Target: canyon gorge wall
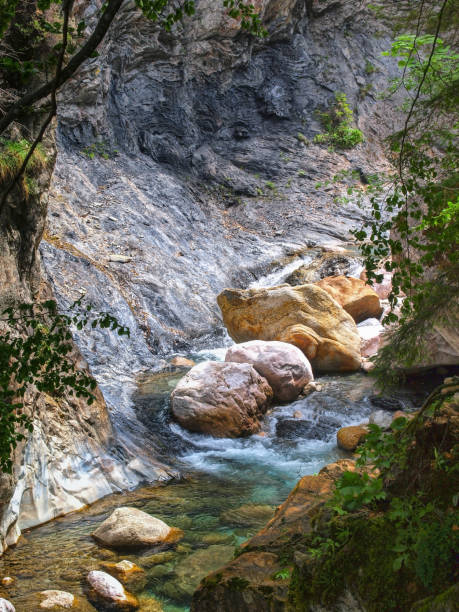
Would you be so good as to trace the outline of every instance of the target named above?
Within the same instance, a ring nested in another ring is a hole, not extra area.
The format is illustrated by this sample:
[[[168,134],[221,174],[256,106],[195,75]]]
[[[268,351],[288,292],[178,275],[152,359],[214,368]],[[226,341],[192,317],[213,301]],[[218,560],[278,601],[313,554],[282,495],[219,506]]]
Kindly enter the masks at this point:
[[[42,286],[43,296],[52,291],[62,309],[82,295],[99,310],[108,311],[131,329],[131,338],[114,336],[104,331],[75,331],[75,341],[104,393],[93,408],[38,396],[34,434],[17,451],[14,477],[3,477],[0,531],[3,548],[16,540],[21,528],[40,523],[113,491],[170,475],[173,471],[158,463],[154,432],[140,422],[131,403],[138,373],[162,369],[168,356],[224,343],[223,329],[215,297],[226,286],[246,287],[277,266],[285,265],[314,247],[336,248],[349,239],[349,232],[367,212],[335,198],[341,194],[335,185],[315,187],[344,169],[358,171],[364,182],[366,174],[386,166],[381,139],[397,126],[392,102],[378,99],[374,92],[384,89],[396,66],[380,52],[388,48],[391,38],[364,3],[263,0],[258,2],[269,36],[256,41],[225,16],[218,2],[201,0],[196,15],[168,33],[143,18],[132,2],[126,2],[98,52],[63,89],[59,97],[56,163],[49,192],[31,204],[26,236],[10,219],[1,237],[2,263],[8,272],[2,283],[8,297],[27,300]],[[333,104],[335,92],[345,92],[366,142],[343,154],[311,142],[322,129],[316,113]],[[81,4],[80,15],[91,25],[97,5]],[[29,259],[28,273],[20,272]],[[36,250],[44,229],[39,255]]]

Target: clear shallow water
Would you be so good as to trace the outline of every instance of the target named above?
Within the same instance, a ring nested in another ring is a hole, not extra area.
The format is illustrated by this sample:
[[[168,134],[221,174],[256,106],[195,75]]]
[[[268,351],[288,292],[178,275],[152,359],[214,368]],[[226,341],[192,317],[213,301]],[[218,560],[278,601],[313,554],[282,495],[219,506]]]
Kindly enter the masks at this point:
[[[84,578],[90,569],[102,569],[105,561],[132,560],[145,570],[144,582],[128,588],[140,597],[143,612],[155,610],[154,601],[159,599],[165,612],[183,612],[188,609],[192,593],[202,577],[231,559],[235,548],[264,525],[301,476],[318,472],[322,466],[345,455],[335,446],[336,432],[340,426],[363,422],[374,409],[368,398],[374,393],[371,380],[363,374],[320,377],[323,390],[288,405],[274,407],[266,417],[261,433],[243,440],[217,439],[187,432],[169,421],[169,394],[184,373],[156,374],[141,383],[135,401],[137,413],[150,430],[164,457],[175,457],[177,466],[185,476],[184,480],[107,497],[84,511],[72,514],[27,532],[16,547],[0,558],[0,575],[16,578],[13,587],[0,587],[0,595],[12,601],[18,612],[30,612],[37,609],[32,594],[47,589],[62,589],[79,595],[84,593]],[[182,529],[185,535],[178,545],[157,557],[158,549],[132,554],[122,554],[100,549],[89,535],[115,508],[122,505],[134,506]],[[221,350],[194,354],[195,359],[221,358]],[[407,406],[412,403],[406,395]]]

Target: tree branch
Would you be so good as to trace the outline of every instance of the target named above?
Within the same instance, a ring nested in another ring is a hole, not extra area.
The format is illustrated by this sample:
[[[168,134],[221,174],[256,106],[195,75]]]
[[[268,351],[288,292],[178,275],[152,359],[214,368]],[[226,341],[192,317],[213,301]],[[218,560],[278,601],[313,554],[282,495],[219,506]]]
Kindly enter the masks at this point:
[[[65,68],[60,70],[58,80],[54,79],[32,92],[23,96],[20,100],[13,104],[0,121],[0,134],[4,132],[12,122],[31,106],[38,101],[45,98],[70,78],[86,59],[90,57],[103,39],[108,29],[121,6],[124,0],[108,0],[107,5],[93,32],[83,46],[69,61]]]
[[[51,101],[51,109],[46,119],[33,143],[24,159],[20,168],[8,187],[3,194],[0,204],[0,213],[3,211],[7,198],[10,193],[17,182],[23,174],[36,148],[43,137],[47,128],[51,122],[57,111],[57,103],[56,94],[59,84],[61,76],[62,68],[68,43],[68,34],[69,18],[74,4],[74,0],[64,0],[63,9],[63,17],[62,44],[57,63],[55,77],[52,82]]]

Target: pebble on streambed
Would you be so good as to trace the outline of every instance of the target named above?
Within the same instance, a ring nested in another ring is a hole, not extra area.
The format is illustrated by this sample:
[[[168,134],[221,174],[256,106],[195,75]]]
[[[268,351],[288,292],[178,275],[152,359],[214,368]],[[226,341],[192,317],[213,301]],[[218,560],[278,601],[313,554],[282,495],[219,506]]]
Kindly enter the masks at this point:
[[[1,598],[0,599],[0,612],[15,612],[15,608],[12,603],[5,599]]]

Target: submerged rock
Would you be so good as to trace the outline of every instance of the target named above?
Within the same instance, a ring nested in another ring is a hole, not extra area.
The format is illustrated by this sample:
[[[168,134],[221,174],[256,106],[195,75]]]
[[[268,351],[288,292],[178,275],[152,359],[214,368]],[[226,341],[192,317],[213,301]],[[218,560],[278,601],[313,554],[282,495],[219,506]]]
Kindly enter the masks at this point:
[[[368,428],[363,425],[358,425],[356,426],[350,426],[341,428],[337,433],[337,446],[342,449],[348,451],[354,451],[358,446],[364,439],[368,433]]]
[[[205,549],[198,550],[185,558],[175,568],[175,579],[167,582],[163,588],[164,593],[174,598],[182,599],[190,597],[203,577],[220,565],[225,563],[233,557],[234,553],[234,546],[212,545]],[[215,610],[219,609],[215,606]]]
[[[180,356],[178,356],[173,358],[170,362],[171,365],[178,368],[190,368],[196,365],[194,361],[190,359]]]
[[[244,504],[242,506],[228,510],[222,513],[220,517],[222,523],[241,527],[257,527],[272,518],[275,508],[269,505],[253,504]]]
[[[185,428],[191,431],[208,434],[218,437],[237,437],[251,435],[259,430],[261,417],[265,413],[272,398],[273,392],[267,381],[250,365],[245,363],[215,362],[204,362],[192,368],[176,387],[171,396],[171,408],[173,417]]]
[[[115,510],[92,534],[95,540],[105,546],[115,548],[128,549],[152,546],[176,541],[184,534],[180,530],[170,527],[162,521],[146,513],[135,508],[125,507],[120,507]]]
[[[243,612],[283,610],[287,609],[288,589],[288,581],[278,574],[287,569],[281,564],[279,552],[285,550],[285,546],[300,540],[312,530],[311,518],[314,511],[320,507],[330,494],[334,482],[345,470],[354,469],[354,462],[343,460],[327,466],[316,476],[306,476],[301,479],[285,501],[277,510],[269,522],[252,538],[243,545],[240,555],[205,578],[194,593],[190,612]]]
[[[123,560],[117,563],[102,563],[101,565],[105,570],[123,583],[123,584],[136,591],[142,589],[146,583],[145,571],[134,563],[128,560]]]
[[[360,340],[354,320],[323,289],[315,285],[309,284],[293,288],[287,285],[270,288],[241,290],[235,289],[225,289],[217,298],[225,324],[231,337],[238,343],[256,339],[267,340],[277,340],[290,343],[300,348],[309,360],[313,368],[319,371],[353,371],[360,368]]]
[[[322,288],[342,306],[353,318],[358,323],[366,319],[373,318],[379,319],[383,310],[378,296],[374,290],[362,280],[357,278],[342,276],[326,277],[315,284]]]
[[[88,602],[68,592],[59,590],[46,590],[37,594],[38,606],[40,610],[50,610],[54,611],[65,610],[70,610],[73,612],[95,612],[95,608]]]
[[[114,577],[102,571],[94,570],[88,573],[87,580],[90,588],[88,595],[89,599],[96,605],[108,610],[121,611],[128,612],[139,609],[139,602],[133,595],[126,591],[121,583]]]
[[[253,340],[245,343],[235,345],[229,348],[226,354],[225,361],[230,362],[247,363],[253,366],[257,372],[267,380],[273,390],[275,399],[284,402],[294,401],[302,391],[305,386],[313,380],[313,375],[310,363],[300,349],[286,342]]]

